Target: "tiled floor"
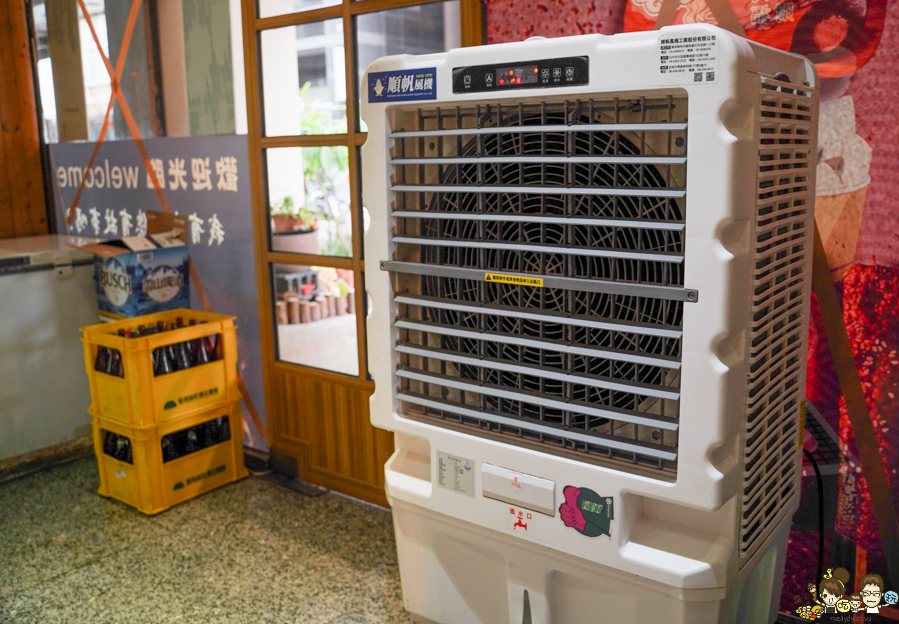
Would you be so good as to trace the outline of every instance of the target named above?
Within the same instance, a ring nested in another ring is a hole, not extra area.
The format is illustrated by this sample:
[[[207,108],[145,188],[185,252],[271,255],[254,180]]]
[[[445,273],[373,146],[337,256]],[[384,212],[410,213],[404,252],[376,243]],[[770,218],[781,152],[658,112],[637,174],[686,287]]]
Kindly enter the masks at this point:
[[[204,623],[411,623],[402,603],[390,513],[330,493],[314,499],[253,476],[151,517],[96,494],[98,484],[95,461],[90,458],[0,485],[0,623],[112,623],[143,624],[177,622]]]
[[[316,322],[290,325],[278,325],[278,353],[281,360],[355,376],[358,372],[358,364],[356,326],[356,317],[352,315],[344,315],[324,319]]]

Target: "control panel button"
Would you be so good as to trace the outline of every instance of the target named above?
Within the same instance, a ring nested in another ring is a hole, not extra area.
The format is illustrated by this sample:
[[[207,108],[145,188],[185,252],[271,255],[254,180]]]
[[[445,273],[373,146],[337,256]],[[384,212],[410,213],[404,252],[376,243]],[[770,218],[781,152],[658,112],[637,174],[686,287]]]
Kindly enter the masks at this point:
[[[494,93],[507,90],[561,88],[589,84],[589,58],[585,56],[572,56],[531,60],[511,61],[500,64],[491,64],[454,67],[452,72],[453,78],[452,87],[454,93],[463,93],[468,94],[482,92]]]

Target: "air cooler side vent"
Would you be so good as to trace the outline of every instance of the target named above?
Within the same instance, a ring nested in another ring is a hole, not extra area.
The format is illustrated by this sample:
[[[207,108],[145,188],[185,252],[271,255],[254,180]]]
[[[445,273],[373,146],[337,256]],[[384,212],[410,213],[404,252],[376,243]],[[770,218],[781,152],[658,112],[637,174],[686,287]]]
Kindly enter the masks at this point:
[[[798,498],[797,466],[799,461],[800,417],[805,391],[804,377],[807,327],[803,320],[810,303],[807,289],[812,241],[811,211],[814,199],[809,182],[816,162],[811,137],[814,112],[812,94],[797,85],[762,77],[757,124],[759,129],[756,216],[754,225],[751,324],[747,344],[749,369],[745,424],[740,523],[740,563],[746,564]]]

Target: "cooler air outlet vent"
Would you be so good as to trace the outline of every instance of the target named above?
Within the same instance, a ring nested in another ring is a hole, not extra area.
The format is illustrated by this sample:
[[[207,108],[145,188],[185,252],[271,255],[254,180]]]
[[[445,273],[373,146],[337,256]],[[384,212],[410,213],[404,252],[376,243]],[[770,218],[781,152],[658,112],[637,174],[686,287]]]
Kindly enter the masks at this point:
[[[404,109],[394,114],[391,154],[395,253],[389,267],[395,274],[399,365],[395,373],[402,415],[615,466],[637,468],[659,478],[672,479],[677,463],[683,305],[698,296],[684,287],[687,101],[685,96],[648,96],[506,105],[490,104]]]

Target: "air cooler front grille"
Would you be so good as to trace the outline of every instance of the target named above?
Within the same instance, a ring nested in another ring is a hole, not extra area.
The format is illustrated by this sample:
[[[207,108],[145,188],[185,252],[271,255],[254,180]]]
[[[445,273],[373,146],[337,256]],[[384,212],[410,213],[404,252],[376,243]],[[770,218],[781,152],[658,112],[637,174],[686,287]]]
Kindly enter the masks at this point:
[[[684,287],[684,252],[687,107],[686,95],[525,103],[501,103],[402,109],[392,113],[393,258],[386,268],[394,272],[398,365],[395,375],[401,415],[514,442],[672,479],[677,461],[683,306],[698,295]]]
[[[812,95],[797,85],[763,78],[760,91],[759,156],[757,179],[757,209],[755,226],[752,319],[748,345],[750,366],[744,445],[744,470],[741,513],[741,562],[747,562],[798,497],[799,438],[800,412],[805,390],[802,377],[806,359],[803,318],[809,306],[807,265],[812,249],[812,235],[809,211],[813,199],[809,179],[815,156],[811,151]]]

